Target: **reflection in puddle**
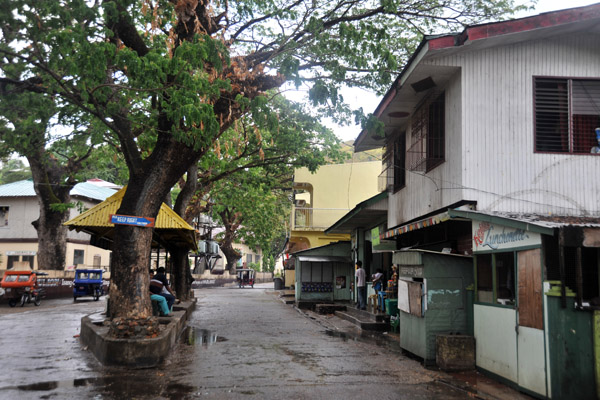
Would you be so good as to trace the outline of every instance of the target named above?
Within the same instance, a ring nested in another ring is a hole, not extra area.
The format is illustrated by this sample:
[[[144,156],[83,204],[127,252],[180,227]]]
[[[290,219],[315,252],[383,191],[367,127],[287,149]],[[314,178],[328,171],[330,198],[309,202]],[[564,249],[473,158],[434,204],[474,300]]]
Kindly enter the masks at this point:
[[[17,390],[27,392],[50,392],[59,389],[90,387],[92,391],[96,393],[96,398],[118,399],[131,398],[164,398],[175,399],[184,398],[197,389],[196,387],[177,383],[169,383],[167,386],[162,383],[145,380],[136,375],[131,376],[125,375],[111,377],[87,378],[70,380],[41,382],[25,385],[20,385],[0,388],[0,398],[4,398],[1,393],[4,391]],[[47,398],[56,396],[55,392],[40,398]]]
[[[357,340],[356,336],[353,336],[348,334],[344,332],[336,331],[328,329],[325,332],[326,335],[333,337],[341,338],[344,341],[352,340],[356,341]]]
[[[191,345],[199,345],[206,346],[211,345],[217,342],[227,341],[227,339],[211,331],[188,326],[184,331],[182,335],[183,340],[186,344]]]
[[[93,383],[97,379],[93,378],[84,378],[82,379],[78,379],[62,381],[56,381],[42,382],[26,385],[19,385],[15,388],[24,391],[48,391],[59,388],[74,387],[78,387],[87,386]]]

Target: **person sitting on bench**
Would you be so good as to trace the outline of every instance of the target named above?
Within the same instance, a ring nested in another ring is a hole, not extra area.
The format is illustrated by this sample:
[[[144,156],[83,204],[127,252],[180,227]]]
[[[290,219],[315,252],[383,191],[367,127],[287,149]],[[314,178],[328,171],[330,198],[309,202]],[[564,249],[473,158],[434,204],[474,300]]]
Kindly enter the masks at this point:
[[[161,316],[170,316],[170,310],[168,306],[166,298],[158,294],[156,294],[152,293],[152,289],[150,287],[150,296],[151,300],[156,301],[158,304]],[[152,271],[150,271],[150,280],[152,281],[154,275]]]
[[[159,267],[150,282],[150,291],[154,294],[160,295],[166,298],[169,310],[171,310],[176,298],[173,293],[169,286],[169,283],[166,277],[164,267]]]

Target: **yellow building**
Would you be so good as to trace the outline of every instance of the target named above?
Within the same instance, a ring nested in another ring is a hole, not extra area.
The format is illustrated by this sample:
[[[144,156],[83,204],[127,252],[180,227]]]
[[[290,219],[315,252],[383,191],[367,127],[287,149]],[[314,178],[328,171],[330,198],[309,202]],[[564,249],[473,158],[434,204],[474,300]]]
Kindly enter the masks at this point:
[[[294,177],[294,202],[292,213],[290,244],[288,248],[288,253],[296,251],[325,245],[340,240],[350,240],[350,236],[343,234],[324,234],[325,230],[336,222],[359,203],[379,193],[378,188],[378,176],[381,171],[381,161],[371,161],[367,162],[338,164],[321,166],[316,173],[312,174],[307,168],[296,169]]]
[[[378,177],[381,172],[381,161],[369,161],[327,165],[321,166],[314,175],[306,167],[295,170],[293,187],[294,191],[294,202],[291,215],[291,230],[290,239],[287,250],[288,254],[301,250],[323,246],[333,242],[344,240],[350,240],[350,234],[325,234],[324,231],[345,215],[359,203],[379,193],[378,186]],[[289,287],[294,285],[295,277],[294,270],[288,269],[293,267],[293,263],[286,263],[284,286]]]

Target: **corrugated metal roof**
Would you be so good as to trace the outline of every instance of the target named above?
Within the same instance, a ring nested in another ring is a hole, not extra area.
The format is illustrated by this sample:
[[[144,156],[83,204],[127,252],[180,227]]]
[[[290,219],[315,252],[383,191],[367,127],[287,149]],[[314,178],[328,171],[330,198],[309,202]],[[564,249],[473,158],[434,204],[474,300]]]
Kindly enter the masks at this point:
[[[104,201],[69,221],[67,221],[64,225],[75,227],[115,227],[110,221],[110,214],[116,214],[121,204],[122,199],[125,193],[126,188],[123,188]],[[176,213],[163,202],[155,222],[154,228],[159,229],[180,229],[194,231],[194,228],[188,224]]]
[[[96,185],[87,182],[83,182],[74,186],[70,193],[72,197],[73,196],[82,196],[97,200],[103,201],[104,200],[115,194],[115,190],[110,188],[105,187]]]
[[[74,186],[70,193],[73,196],[85,197],[99,201],[103,201],[115,193],[113,189],[95,185],[87,182],[83,182]],[[36,195],[34,188],[34,184],[32,180],[24,180],[2,185],[0,185],[0,197],[35,197]]]
[[[0,185],[0,197],[25,197],[36,196],[34,189],[32,180],[24,180],[2,185]]]
[[[546,215],[518,213],[491,211],[475,211],[477,210],[468,211],[450,210],[449,213],[453,216],[459,216],[473,219],[484,218],[495,218],[507,221],[511,221],[532,226],[536,226],[546,230],[568,226],[573,226],[595,228],[600,228],[600,217],[586,216],[574,216]]]

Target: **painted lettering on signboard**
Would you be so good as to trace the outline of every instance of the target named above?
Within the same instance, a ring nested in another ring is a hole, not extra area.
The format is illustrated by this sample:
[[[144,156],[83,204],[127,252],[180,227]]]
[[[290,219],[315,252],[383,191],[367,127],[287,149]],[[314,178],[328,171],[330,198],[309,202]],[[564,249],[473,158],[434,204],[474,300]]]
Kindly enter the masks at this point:
[[[423,278],[423,267],[421,266],[400,266],[399,276]]]
[[[473,251],[496,250],[539,245],[541,241],[540,233],[530,232],[523,229],[513,228],[481,221],[473,221]]]

